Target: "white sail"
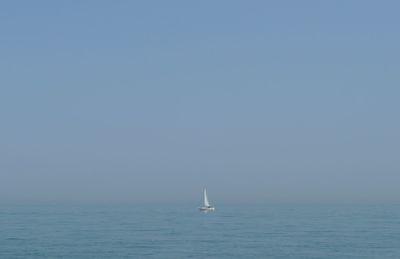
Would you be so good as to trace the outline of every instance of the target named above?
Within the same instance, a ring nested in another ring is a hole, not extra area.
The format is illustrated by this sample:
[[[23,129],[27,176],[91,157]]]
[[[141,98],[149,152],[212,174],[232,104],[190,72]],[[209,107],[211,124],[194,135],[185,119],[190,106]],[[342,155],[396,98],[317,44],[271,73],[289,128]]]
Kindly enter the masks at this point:
[[[204,187],[204,206],[206,207],[210,207],[210,206],[207,196],[206,190]]]

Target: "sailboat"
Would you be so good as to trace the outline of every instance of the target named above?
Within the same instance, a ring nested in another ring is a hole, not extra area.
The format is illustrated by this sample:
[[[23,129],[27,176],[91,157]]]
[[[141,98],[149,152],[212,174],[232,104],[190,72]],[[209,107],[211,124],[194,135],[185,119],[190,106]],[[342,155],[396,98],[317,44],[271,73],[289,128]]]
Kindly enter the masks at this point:
[[[199,210],[204,211],[214,211],[215,209],[215,207],[212,207],[209,203],[207,196],[206,188],[204,188],[204,206],[200,207],[199,206]]]

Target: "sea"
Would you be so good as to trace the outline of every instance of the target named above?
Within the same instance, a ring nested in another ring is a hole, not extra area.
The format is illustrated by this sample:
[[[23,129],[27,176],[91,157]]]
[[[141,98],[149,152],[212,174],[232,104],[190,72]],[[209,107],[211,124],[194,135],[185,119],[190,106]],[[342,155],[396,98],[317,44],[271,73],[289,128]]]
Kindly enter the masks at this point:
[[[154,205],[6,205],[0,207],[0,259],[27,258],[336,258],[400,258],[400,205],[254,205],[234,204],[218,205],[214,212],[201,212],[192,204],[170,205],[172,204]]]

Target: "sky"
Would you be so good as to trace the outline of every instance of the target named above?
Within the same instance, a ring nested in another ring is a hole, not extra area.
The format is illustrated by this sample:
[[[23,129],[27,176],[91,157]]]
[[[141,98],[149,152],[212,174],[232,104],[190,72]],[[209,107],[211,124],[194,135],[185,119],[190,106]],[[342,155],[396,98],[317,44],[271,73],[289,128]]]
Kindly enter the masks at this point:
[[[30,203],[95,202],[118,203],[185,202],[200,205],[203,187],[207,186],[210,202],[216,205],[224,203],[400,203],[400,119],[400,51],[400,21],[398,1],[125,1],[41,1],[1,1],[0,10],[0,203]]]

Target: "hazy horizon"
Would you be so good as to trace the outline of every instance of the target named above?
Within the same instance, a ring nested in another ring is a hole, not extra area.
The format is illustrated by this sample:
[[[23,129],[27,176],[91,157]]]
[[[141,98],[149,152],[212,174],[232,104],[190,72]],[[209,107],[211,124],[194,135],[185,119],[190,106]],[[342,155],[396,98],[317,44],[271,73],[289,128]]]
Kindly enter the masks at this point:
[[[207,187],[211,203],[400,203],[400,196],[400,120],[399,56],[400,34],[399,2],[393,1],[301,1],[207,1],[203,2],[163,1],[85,1],[67,2],[45,1],[8,1],[0,4],[0,68],[2,72],[0,79],[0,203],[125,202],[194,202],[196,206],[201,199],[203,186]]]

